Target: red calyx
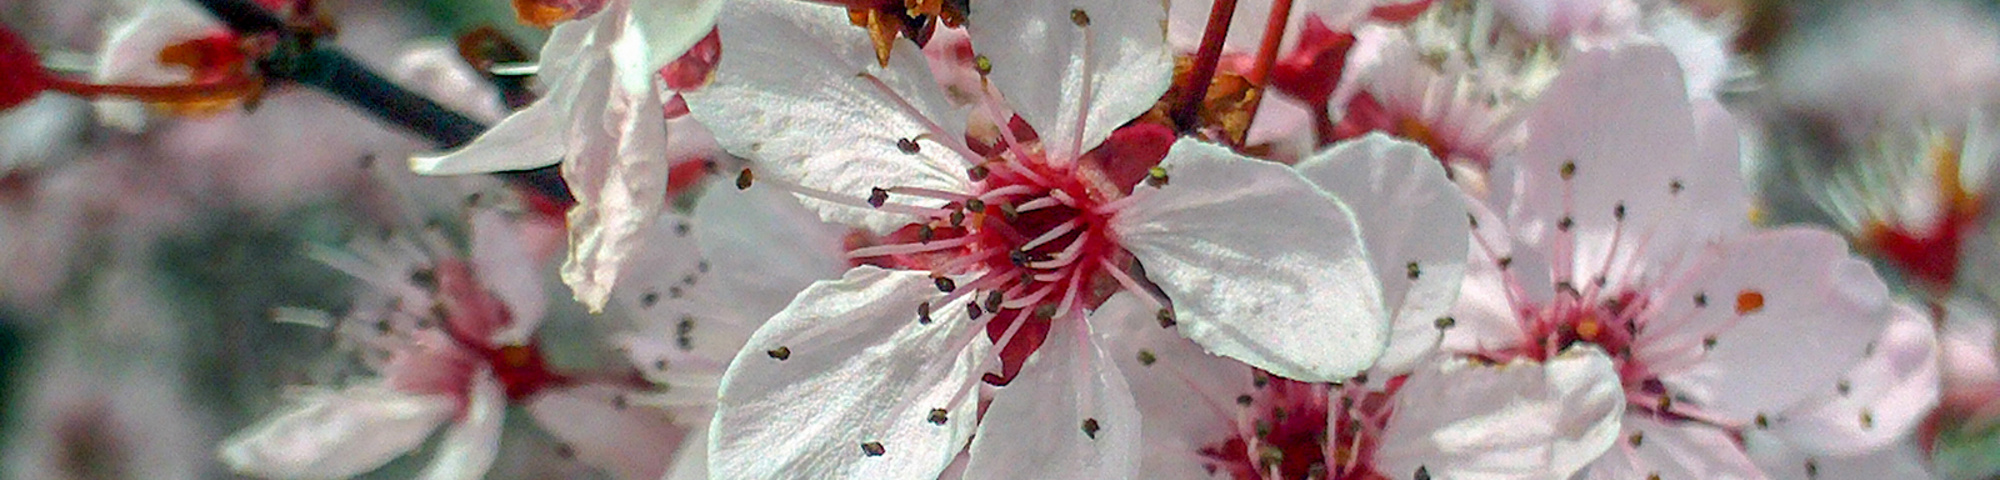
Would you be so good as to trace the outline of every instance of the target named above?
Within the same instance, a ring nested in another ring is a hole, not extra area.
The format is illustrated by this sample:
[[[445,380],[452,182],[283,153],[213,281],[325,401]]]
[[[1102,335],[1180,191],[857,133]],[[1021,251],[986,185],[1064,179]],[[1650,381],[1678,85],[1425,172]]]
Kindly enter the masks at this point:
[[[1355,41],[1355,37],[1351,33],[1333,31],[1316,14],[1308,14],[1307,19],[1303,22],[1298,43],[1294,50],[1278,60],[1271,70],[1270,85],[1279,91],[1311,103],[1316,111],[1324,111],[1329,98],[1335,90],[1343,72],[1346,58]]]
[[[1898,267],[1906,274],[1933,288],[1943,291],[1950,289],[1957,272],[1962,251],[1961,246],[1975,216],[1954,214],[1948,216],[1934,228],[1921,232],[1876,227],[1867,233],[1866,240],[1883,257]]]
[[[690,48],[686,53],[663,68],[660,74],[668,88],[680,92],[697,90],[708,83],[715,67],[719,62],[722,53],[717,30],[712,29],[705,37]]]

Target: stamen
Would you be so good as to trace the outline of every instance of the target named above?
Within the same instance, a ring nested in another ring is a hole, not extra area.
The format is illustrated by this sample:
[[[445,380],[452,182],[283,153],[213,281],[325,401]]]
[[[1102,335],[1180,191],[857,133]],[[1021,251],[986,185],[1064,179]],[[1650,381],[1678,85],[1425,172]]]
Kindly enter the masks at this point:
[[[976,165],[982,156],[971,150],[960,138],[956,138],[911,104],[901,95],[871,73],[861,72],[856,76],[866,80],[885,96],[894,101],[903,112],[920,120],[930,132],[930,137],[919,136],[939,143],[959,154],[960,158],[969,167]]]
[[[1082,218],[1073,218],[1052,228],[1040,236],[1033,239],[1021,245],[1017,250],[1019,251],[1026,252],[1049,242],[1057,239],[1075,230],[1081,224]],[[1080,239],[1073,241],[1074,243],[1082,240]]]
[[[1041,270],[1061,268],[1075,262],[1079,256],[1078,254],[1083,246],[1085,242],[1082,238],[1072,242],[1061,251],[1054,255],[1049,260],[1029,263],[1028,267],[1034,269]]]
[[[1137,281],[1115,265],[1107,258],[1100,258],[1099,262],[1103,272],[1110,274],[1127,291],[1131,292],[1147,303],[1150,308],[1157,311],[1165,308],[1165,299],[1157,298],[1152,291],[1141,286]]]
[[[1016,213],[1028,212],[1061,204],[1058,200],[1045,196],[1019,204],[1015,208]]]
[[[976,237],[966,236],[943,240],[936,240],[929,243],[912,243],[880,245],[859,248],[849,251],[846,257],[853,259],[929,252],[950,249],[970,244],[976,241]]]

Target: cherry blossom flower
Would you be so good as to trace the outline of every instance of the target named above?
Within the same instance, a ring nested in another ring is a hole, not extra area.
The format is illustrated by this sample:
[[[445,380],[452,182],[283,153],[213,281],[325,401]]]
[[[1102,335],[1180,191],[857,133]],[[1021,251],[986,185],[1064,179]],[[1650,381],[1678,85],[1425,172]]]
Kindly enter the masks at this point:
[[[1125,477],[1137,467],[1139,424],[1131,393],[1104,348],[1089,313],[1114,292],[1131,291],[1162,321],[1206,348],[1283,376],[1317,382],[1346,378],[1369,366],[1387,342],[1387,308],[1353,215],[1336,199],[1288,167],[1249,159],[1197,140],[1177,140],[1153,124],[1118,127],[1151,108],[1168,85],[1170,67],[1159,25],[1165,12],[1148,2],[1056,1],[974,10],[966,25],[979,67],[992,87],[978,107],[992,119],[1018,115],[1020,128],[1001,128],[994,146],[971,142],[914,48],[895,48],[882,68],[863,32],[848,28],[841,9],[793,2],[751,1],[725,12],[718,25],[726,53],[710,86],[685,95],[693,115],[714,130],[723,147],[756,162],[739,177],[738,187],[773,188],[799,195],[825,219],[865,228],[888,241],[848,252],[867,264],[809,287],[752,337],[723,377],[709,460],[717,478],[761,478],[776,475],[935,478],[970,441],[966,477]],[[976,389],[983,381],[996,387],[982,409]]]
[[[1632,44],[1576,52],[1526,121],[1530,134],[1519,157],[1497,176],[1495,200],[1473,205],[1476,250],[1444,349],[1496,361],[1547,357],[1579,344],[1595,345],[1613,357],[1628,401],[1617,446],[1589,467],[1588,478],[1753,478],[1761,475],[1735,436],[1754,430],[1775,436],[1808,455],[1857,454],[1883,446],[1914,425],[1924,391],[1935,384],[1913,385],[1916,392],[1875,403],[1874,385],[1897,385],[1898,368],[1860,369],[1871,362],[1894,363],[1933,354],[1935,342],[1876,342],[1898,317],[1881,282],[1866,263],[1849,255],[1844,241],[1829,232],[1804,228],[1758,231],[1747,228],[1748,206],[1736,170],[1738,140],[1732,118],[1711,103],[1689,102],[1675,57],[1661,46]]]
[[[661,70],[705,36],[723,0],[608,0],[591,16],[557,25],[541,52],[539,76],[549,88],[540,100],[511,115],[462,149],[440,155],[412,157],[412,167],[420,173],[439,175],[529,169],[562,162],[563,175],[577,204],[570,212],[571,251],[561,273],[579,300],[595,311],[605,304],[623,262],[663,207],[671,162],[664,156],[670,140],[662,94],[655,80]]]
[[[522,404],[545,430],[562,440],[576,458],[623,479],[659,478],[667,467],[656,452],[674,444],[680,434],[659,413],[626,407],[624,398],[635,386],[615,377],[592,378],[556,372],[543,357],[533,334],[546,307],[533,268],[506,220],[491,211],[474,217],[470,258],[456,256],[446,240],[432,232],[419,243],[399,238],[381,242],[358,240],[347,253],[323,247],[315,257],[377,288],[382,295],[366,297],[337,328],[378,376],[351,379],[344,387],[304,387],[289,393],[289,404],[223,442],[219,457],[238,473],[271,478],[336,478],[363,474],[419,447],[441,425],[449,425],[422,478],[481,478],[496,460],[503,417],[509,404]]]

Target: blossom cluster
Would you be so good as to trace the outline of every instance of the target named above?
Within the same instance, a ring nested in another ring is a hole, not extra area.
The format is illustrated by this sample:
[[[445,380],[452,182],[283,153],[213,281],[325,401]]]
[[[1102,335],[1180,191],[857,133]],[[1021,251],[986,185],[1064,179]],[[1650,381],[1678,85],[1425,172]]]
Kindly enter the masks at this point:
[[[2000,91],[2000,16],[1950,0],[1846,2],[1811,15],[1812,3],[1679,0],[517,0],[498,7],[518,29],[479,28],[451,43],[411,40],[426,28],[391,6],[302,0],[131,0],[107,9],[44,8],[0,28],[0,261],[0,323],[44,338],[9,375],[25,379],[1,472],[20,478],[290,478],[943,479],[1538,479],[1989,478],[2000,473],[1999,283],[1985,275],[2000,259],[1987,228]],[[64,25],[94,24],[98,42],[73,55]],[[258,248],[292,259],[264,266],[233,249]],[[513,42],[522,32],[547,38],[536,53]]]

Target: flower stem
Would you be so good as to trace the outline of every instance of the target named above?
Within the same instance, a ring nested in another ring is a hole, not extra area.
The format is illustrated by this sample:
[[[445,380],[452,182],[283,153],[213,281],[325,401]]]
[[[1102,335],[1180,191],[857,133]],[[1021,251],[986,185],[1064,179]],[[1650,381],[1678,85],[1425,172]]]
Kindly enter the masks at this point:
[[[1212,6],[1211,12],[1189,74],[1187,88],[1175,104],[1175,109],[1172,113],[1172,119],[1182,132],[1188,132],[1198,127],[1200,108],[1207,95],[1219,62],[1236,5],[1236,0],[1216,0]]]
[[[1246,101],[1246,119],[1244,125],[1254,125],[1255,117],[1268,86],[1269,74],[1277,59],[1289,19],[1293,0],[1273,0],[1267,23],[1254,64],[1245,79],[1251,85],[1252,91]]]
[[[382,77],[333,46],[317,45],[308,37],[297,33],[282,19],[249,0],[193,0],[240,35],[271,34],[280,37],[279,48],[258,62],[259,69],[272,79],[291,81],[317,89],[365,111],[379,119],[420,135],[442,148],[456,148],[469,143],[488,127],[414,92],[405,89]],[[572,201],[555,165],[531,170],[497,172],[503,178],[565,203]]]

